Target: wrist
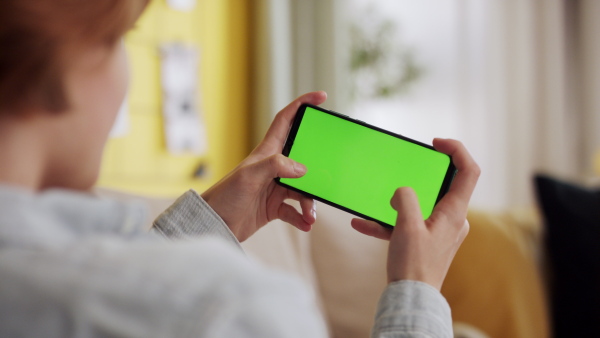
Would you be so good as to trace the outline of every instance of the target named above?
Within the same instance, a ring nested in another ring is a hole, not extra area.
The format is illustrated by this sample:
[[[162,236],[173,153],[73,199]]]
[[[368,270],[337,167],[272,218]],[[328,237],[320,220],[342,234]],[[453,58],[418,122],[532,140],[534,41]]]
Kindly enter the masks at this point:
[[[442,279],[430,276],[427,276],[427,274],[421,272],[421,273],[417,272],[413,273],[404,272],[402,273],[388,273],[388,285],[399,282],[406,281],[410,281],[423,283],[428,285],[440,291],[443,283],[443,277]]]
[[[242,242],[242,239],[240,237],[238,229],[236,227],[232,226],[231,222],[225,213],[219,208],[219,204],[214,195],[212,188],[210,188],[203,193],[199,195],[213,211],[222,219],[225,224],[238,240],[238,241]]]

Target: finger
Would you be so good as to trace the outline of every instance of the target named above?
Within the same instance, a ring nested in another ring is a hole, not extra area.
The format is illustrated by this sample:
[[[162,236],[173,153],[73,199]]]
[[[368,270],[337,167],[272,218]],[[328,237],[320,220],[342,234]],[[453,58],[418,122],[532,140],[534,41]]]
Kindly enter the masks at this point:
[[[413,189],[409,187],[401,187],[396,190],[391,200],[391,205],[398,213],[396,223],[396,228],[404,229],[408,229],[424,225],[423,218],[417,196]]]
[[[302,211],[302,215],[305,222],[309,224],[313,224],[316,220],[316,202],[311,198],[305,196],[297,192],[291,190],[287,190],[287,194],[288,198],[295,200],[300,202],[300,204]]]
[[[297,212],[297,210],[292,206],[286,203],[282,203],[279,207],[278,212],[278,218],[285,222],[290,224],[302,231],[308,232],[312,228],[311,224],[306,223],[303,218],[301,214]]]
[[[439,151],[452,156],[452,161],[458,171],[448,192],[440,202],[436,208],[444,210],[447,208],[462,210],[466,211],[468,204],[480,175],[480,169],[467,150],[461,142],[455,140],[445,139],[434,139],[433,146]]]
[[[297,111],[302,104],[307,103],[315,105],[319,105],[326,101],[327,95],[324,91],[319,91],[315,92],[311,92],[303,95],[297,98],[276,115],[261,144],[258,149],[260,149],[264,144],[275,147],[274,152],[281,152],[290,127]]]
[[[351,222],[351,226],[356,230],[361,233],[366,235],[385,240],[391,239],[392,229],[386,228],[379,224],[375,222],[358,218],[354,218]]]
[[[306,173],[307,169],[305,166],[281,154],[275,154],[248,166],[247,171],[248,175],[250,175],[250,179],[256,180],[257,179],[262,181],[271,180],[276,177],[287,178],[297,178],[302,176]]]

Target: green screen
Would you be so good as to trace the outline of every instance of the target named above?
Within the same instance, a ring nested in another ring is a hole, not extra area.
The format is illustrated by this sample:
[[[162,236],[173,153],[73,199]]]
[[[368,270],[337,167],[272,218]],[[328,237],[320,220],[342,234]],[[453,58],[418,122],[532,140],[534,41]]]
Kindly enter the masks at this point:
[[[417,194],[424,219],[428,218],[433,209],[450,163],[449,156],[427,148],[315,109],[307,106],[289,154],[290,158],[305,165],[308,170],[305,176],[295,179],[279,179],[285,184],[391,225],[395,225],[397,212],[390,206],[390,200],[397,187],[411,186]]]

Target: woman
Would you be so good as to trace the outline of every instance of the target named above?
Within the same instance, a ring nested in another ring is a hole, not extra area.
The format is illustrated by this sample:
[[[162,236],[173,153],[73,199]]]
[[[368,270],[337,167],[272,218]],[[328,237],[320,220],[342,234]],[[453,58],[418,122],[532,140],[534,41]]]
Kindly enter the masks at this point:
[[[156,220],[150,233],[145,231],[143,210],[138,206],[93,198],[86,193],[97,180],[103,146],[125,94],[128,76],[126,58],[120,39],[147,5],[145,0],[3,0],[0,6],[0,336],[111,336],[308,337],[327,336],[325,327],[306,288],[295,279],[246,261],[238,244],[273,219],[281,219],[306,232],[316,220],[314,201],[274,184],[273,177],[300,178],[308,169],[279,154],[296,109],[303,103],[320,104],[327,98],[323,91],[300,96],[277,115],[263,141],[237,168],[202,195],[190,190]],[[452,336],[450,310],[439,290],[454,255],[467,233],[466,210],[480,170],[459,141],[435,139],[434,147],[452,156],[458,172],[450,192],[439,202],[430,218],[424,222],[413,190],[400,187],[390,201],[399,214],[394,231],[361,219],[352,220],[352,226],[362,233],[389,240],[388,273],[389,284],[382,295],[372,336],[419,335]],[[302,213],[283,202],[287,198],[300,201]]]

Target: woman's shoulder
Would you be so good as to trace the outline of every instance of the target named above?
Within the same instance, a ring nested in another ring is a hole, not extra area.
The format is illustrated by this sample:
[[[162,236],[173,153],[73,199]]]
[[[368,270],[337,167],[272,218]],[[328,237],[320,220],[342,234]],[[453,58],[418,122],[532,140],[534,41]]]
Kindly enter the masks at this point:
[[[277,309],[286,313],[285,304],[295,304],[301,308],[310,308],[314,305],[309,291],[296,279],[282,273],[272,271],[249,259],[235,246],[218,238],[209,237],[191,240],[165,241],[145,241],[98,237],[71,243],[64,247],[41,250],[0,250],[0,274],[3,280],[0,290],[0,313],[8,313],[10,308],[14,315],[0,319],[0,333],[18,332],[36,335],[30,323],[39,323],[47,328],[60,328],[56,336],[66,335],[71,327],[84,327],[92,331],[107,324],[114,325],[110,330],[123,328],[140,332],[145,336],[170,336],[185,327],[199,329],[198,323],[205,323],[207,328],[239,321],[259,313],[277,316]]]
[[[90,236],[105,235],[114,235],[130,237],[146,234],[146,209],[143,204],[134,202],[124,202],[103,198],[80,192],[61,189],[48,190],[43,192],[33,192],[17,187],[0,184],[0,246],[41,247],[64,246],[66,243]]]

